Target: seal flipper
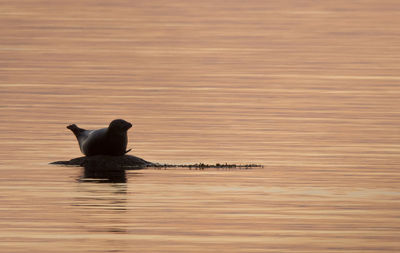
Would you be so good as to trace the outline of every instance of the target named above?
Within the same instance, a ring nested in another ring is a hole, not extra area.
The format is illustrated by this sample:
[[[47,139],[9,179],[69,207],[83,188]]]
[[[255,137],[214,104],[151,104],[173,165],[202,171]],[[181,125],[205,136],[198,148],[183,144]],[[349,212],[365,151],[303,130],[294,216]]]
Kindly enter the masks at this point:
[[[71,130],[77,138],[82,132],[86,131],[87,130],[80,128],[74,124],[72,124],[66,127]]]

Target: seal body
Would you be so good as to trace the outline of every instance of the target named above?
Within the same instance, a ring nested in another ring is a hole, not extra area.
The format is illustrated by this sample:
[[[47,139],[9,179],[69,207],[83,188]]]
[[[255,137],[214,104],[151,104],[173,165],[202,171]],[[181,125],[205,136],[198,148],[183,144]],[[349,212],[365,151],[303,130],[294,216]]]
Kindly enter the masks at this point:
[[[119,156],[125,154],[131,150],[126,151],[127,144],[128,140],[127,134],[127,130],[131,128],[132,124],[124,120],[120,119],[116,119],[111,122],[108,127],[96,130],[88,130],[80,128],[74,124],[67,126],[74,134],[78,140],[81,152],[87,156],[100,155],[106,155]]]

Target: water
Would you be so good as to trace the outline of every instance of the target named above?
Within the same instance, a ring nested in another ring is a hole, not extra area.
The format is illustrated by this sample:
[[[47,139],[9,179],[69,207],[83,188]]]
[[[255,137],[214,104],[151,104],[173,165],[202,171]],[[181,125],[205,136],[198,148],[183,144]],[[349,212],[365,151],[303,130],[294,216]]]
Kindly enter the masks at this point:
[[[21,1],[1,2],[0,14],[0,144],[0,246],[2,252],[394,252],[400,251],[399,192],[400,139],[399,32],[399,9],[396,1],[337,1],[333,2],[253,1],[94,1],[31,2]],[[228,170],[150,169],[126,172],[119,183],[105,183],[100,180],[87,180],[83,168],[51,166],[49,162],[81,156],[75,139],[65,126],[73,122],[88,129],[104,127],[114,118],[123,118],[133,123],[129,136],[132,153],[149,161],[179,164],[200,162],[259,163],[265,167],[248,170]]]

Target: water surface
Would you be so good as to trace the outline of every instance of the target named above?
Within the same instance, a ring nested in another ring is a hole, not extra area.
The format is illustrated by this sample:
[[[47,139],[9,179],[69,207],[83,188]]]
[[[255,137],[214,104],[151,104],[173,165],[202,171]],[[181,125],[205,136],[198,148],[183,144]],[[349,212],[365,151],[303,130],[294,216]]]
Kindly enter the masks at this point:
[[[56,2],[19,0],[0,3],[0,199],[0,246],[4,252],[393,252],[399,252],[400,164],[400,60],[399,7],[397,1],[337,1],[333,2],[291,1],[69,1]],[[72,122],[89,129],[103,127],[116,118],[123,118],[135,124],[129,132],[131,153],[150,161],[170,163],[260,163],[265,167],[249,170],[198,170],[180,169],[127,171],[116,184],[86,179],[83,168],[51,166],[47,163],[81,156],[74,136],[64,127]]]

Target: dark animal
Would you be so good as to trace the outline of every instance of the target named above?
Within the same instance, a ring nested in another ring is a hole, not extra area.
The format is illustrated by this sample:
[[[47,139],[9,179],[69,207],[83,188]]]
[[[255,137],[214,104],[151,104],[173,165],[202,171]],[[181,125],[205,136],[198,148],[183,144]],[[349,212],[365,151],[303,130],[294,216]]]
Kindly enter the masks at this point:
[[[87,156],[100,155],[122,156],[131,150],[126,150],[128,139],[127,134],[127,130],[131,128],[132,124],[124,120],[120,119],[116,119],[109,124],[108,128],[104,128],[96,130],[87,130],[80,128],[74,124],[67,126],[74,134],[78,140],[81,152]]]

